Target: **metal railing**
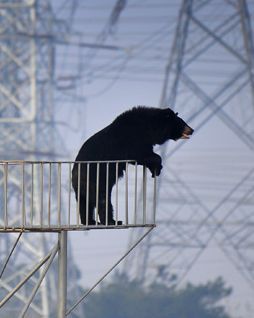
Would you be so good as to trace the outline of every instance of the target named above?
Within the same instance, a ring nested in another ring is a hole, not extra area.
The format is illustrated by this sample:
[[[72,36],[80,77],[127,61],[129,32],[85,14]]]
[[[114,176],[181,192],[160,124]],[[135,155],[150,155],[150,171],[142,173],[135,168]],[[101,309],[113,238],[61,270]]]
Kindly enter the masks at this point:
[[[72,230],[96,228],[122,228],[140,226],[150,226],[155,224],[156,202],[156,178],[147,177],[147,168],[138,166],[135,161],[103,161],[77,162],[67,161],[63,162],[57,161],[0,161],[0,231],[49,231]],[[114,216],[112,216],[112,207]]]

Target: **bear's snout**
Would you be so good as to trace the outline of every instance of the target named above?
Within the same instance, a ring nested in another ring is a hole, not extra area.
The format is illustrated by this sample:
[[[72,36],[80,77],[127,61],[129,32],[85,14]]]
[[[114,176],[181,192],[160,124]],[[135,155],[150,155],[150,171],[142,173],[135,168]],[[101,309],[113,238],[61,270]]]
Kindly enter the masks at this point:
[[[187,125],[184,127],[184,128],[181,139],[189,139],[192,134],[193,134],[194,130],[195,129],[193,129]]]

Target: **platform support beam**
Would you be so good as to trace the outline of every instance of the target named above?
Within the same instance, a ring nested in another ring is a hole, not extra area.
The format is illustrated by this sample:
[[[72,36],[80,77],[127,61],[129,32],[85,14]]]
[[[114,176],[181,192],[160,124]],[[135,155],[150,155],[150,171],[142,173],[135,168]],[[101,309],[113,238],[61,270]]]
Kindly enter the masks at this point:
[[[58,257],[58,314],[57,318],[63,318],[65,317],[66,309],[67,287],[67,231],[61,231],[58,235],[59,248]]]

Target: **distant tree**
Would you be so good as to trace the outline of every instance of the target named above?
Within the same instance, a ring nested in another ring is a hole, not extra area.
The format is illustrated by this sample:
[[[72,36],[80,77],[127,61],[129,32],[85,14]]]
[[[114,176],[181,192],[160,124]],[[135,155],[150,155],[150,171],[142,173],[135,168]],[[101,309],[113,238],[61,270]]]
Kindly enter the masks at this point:
[[[226,288],[225,284],[221,278],[217,278],[215,281],[202,284],[196,286],[189,283],[183,288],[169,287],[161,282],[156,282],[145,288],[138,281],[131,281],[125,276],[118,276],[111,282],[103,285],[101,289],[89,297],[84,305],[85,306],[86,318],[134,318],[132,317],[146,318],[230,318],[224,307],[218,303],[231,294],[231,288]]]

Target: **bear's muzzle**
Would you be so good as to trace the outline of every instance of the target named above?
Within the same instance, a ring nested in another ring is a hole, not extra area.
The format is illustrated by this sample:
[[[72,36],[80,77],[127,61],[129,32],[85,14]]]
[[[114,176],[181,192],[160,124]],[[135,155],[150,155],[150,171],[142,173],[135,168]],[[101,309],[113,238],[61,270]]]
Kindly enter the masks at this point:
[[[193,134],[194,130],[192,128],[187,125],[184,127],[184,129],[182,135],[180,139],[189,139],[192,134]]]

